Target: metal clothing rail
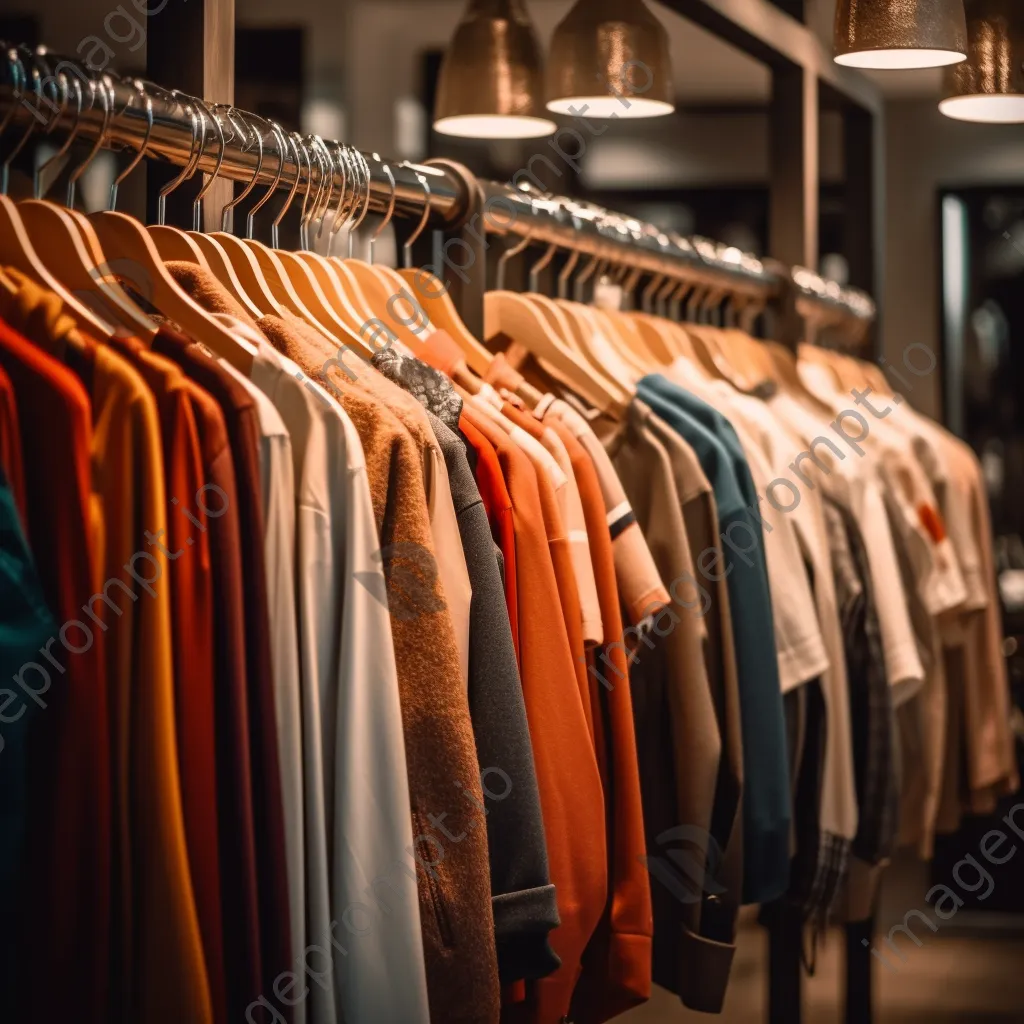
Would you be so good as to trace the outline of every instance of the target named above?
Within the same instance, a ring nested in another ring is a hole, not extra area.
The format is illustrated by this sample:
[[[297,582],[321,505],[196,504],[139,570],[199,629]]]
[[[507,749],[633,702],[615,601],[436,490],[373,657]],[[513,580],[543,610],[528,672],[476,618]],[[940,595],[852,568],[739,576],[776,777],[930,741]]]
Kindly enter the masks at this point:
[[[64,59],[45,49],[5,44],[0,91],[0,159],[5,187],[10,163],[32,136],[76,137],[105,148],[123,151],[248,184],[287,188],[328,198],[318,211],[324,216],[333,195],[338,209],[354,216],[370,211],[424,220],[449,232],[468,226],[479,234],[507,235],[586,254],[645,273],[766,302],[778,297],[787,278],[798,294],[801,313],[868,323],[875,315],[874,303],[863,293],[829,284],[808,271],[771,266],[739,251],[707,240],[665,234],[654,226],[589,204],[477,179],[463,168],[443,160],[436,166],[386,161],[376,154],[363,154],[341,143],[285,131],[274,122],[225,104],[214,104],[137,79],[95,73],[80,62]]]

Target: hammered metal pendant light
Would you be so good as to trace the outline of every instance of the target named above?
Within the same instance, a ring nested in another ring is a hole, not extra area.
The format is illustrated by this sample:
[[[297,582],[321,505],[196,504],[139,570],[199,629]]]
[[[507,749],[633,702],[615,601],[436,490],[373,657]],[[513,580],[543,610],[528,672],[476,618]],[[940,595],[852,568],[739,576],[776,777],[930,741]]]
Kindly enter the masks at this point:
[[[552,134],[558,126],[544,114],[542,61],[540,47],[523,0],[471,0],[452,38],[441,68],[435,111],[434,129],[441,133],[460,137],[484,139],[535,138]]]
[[[968,60],[945,71],[945,97],[940,103],[940,110],[949,117],[960,120],[995,123],[1024,123],[1024,7],[1021,0],[966,0],[968,35]]]
[[[966,60],[966,24],[962,0],[839,0],[836,9],[834,49],[836,63],[872,69],[915,69],[953,64]]]
[[[579,0],[555,30],[548,58],[547,82],[548,110],[558,113],[603,118],[615,117],[634,118],[661,116],[674,111],[674,87],[667,31],[642,0]]]

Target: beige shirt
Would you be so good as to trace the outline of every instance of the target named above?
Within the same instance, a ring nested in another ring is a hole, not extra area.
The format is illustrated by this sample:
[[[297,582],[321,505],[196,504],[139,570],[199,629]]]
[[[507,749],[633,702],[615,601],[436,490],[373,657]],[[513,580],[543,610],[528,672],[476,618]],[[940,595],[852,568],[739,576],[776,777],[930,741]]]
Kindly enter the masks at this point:
[[[567,403],[549,394],[544,396],[534,412],[543,419],[556,418],[571,431],[591,458],[598,475],[606,510],[608,524],[612,535],[616,575],[621,600],[631,623],[635,625],[668,604],[670,598],[660,577],[649,547],[637,522],[618,475],[608,455],[591,425],[582,414]]]
[[[848,510],[860,524],[865,543],[880,624],[887,675],[896,704],[911,699],[924,683],[924,669],[913,628],[892,533],[878,481],[872,466],[842,446],[842,441],[832,433],[823,415],[810,409],[783,389],[767,402],[769,409],[790,431],[802,446],[788,465],[785,475],[802,495],[817,488]]]

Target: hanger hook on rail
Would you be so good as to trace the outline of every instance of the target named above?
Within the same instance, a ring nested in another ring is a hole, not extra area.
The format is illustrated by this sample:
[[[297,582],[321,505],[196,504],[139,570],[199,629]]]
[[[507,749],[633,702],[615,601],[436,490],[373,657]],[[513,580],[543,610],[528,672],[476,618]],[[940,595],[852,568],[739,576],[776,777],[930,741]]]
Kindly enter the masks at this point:
[[[78,134],[82,123],[83,95],[80,80],[76,77],[73,83],[73,88],[76,102],[75,117],[74,123],[61,146],[49,158],[36,168],[34,175],[33,192],[34,198],[39,199],[43,198],[47,190],[44,186],[44,179],[46,170],[57,161],[63,158],[70,148]],[[66,98],[62,112],[67,108]],[[65,78],[62,72],[60,78]]]
[[[278,165],[274,181],[263,195],[250,209],[246,218],[246,238],[252,240],[254,233],[254,216],[269,200],[279,186],[283,174],[287,145],[284,131],[276,121],[268,120],[269,125],[278,145]],[[264,151],[261,146],[261,162],[264,155]]]
[[[197,99],[195,102],[199,104],[204,113],[211,119],[218,138],[219,148],[215,168],[201,187],[193,203],[193,226],[192,230],[198,232],[202,230],[202,215],[201,204],[220,172],[225,156],[226,145],[224,132],[219,116],[207,106],[205,102]]]
[[[204,114],[195,107],[192,102],[183,103],[183,109],[189,112],[191,120],[192,134],[189,159],[178,175],[161,187],[158,193],[157,210],[157,225],[164,226],[166,217],[166,199],[171,193],[193,174],[205,144],[206,123]],[[170,94],[176,99],[184,95],[176,90]]]
[[[557,251],[558,247],[556,243],[550,243],[548,248],[544,254],[530,269],[528,277],[529,285],[529,291],[535,293],[540,293],[539,282],[540,273],[544,271],[551,263]]]
[[[577,274],[573,282],[573,297],[575,302],[583,304],[584,299],[584,290],[587,283],[594,275],[602,261],[599,255],[593,255],[588,263],[581,273]]]
[[[323,138],[314,134],[313,141],[314,146],[323,156],[326,178],[326,187],[323,201],[317,210],[314,218],[319,224],[316,234],[317,240],[322,237],[331,207],[331,202],[336,191],[335,178],[337,171],[334,154]]]
[[[372,177],[368,161],[358,149],[352,148],[351,152],[359,172],[359,186],[362,203],[359,215],[350,225],[348,239],[348,258],[353,259],[356,233],[364,221],[369,209],[371,196],[371,185]]]
[[[568,299],[568,285],[570,277],[579,260],[581,254],[579,250],[573,250],[558,276],[557,289],[557,294],[559,299],[564,300]]]
[[[238,129],[245,128],[251,130],[253,138],[258,150],[257,165],[252,177],[241,192],[226,202],[222,208],[220,230],[225,233],[231,233],[233,229],[233,211],[250,193],[255,186],[262,172],[264,160],[263,133],[240,117],[238,122],[234,117],[239,113],[232,107],[228,107],[225,116],[233,128]],[[242,152],[248,152],[248,148],[243,147]]]
[[[395,210],[397,195],[397,183],[394,175],[388,163],[382,162],[383,169],[389,183],[390,193],[387,207],[383,219],[369,239],[369,257],[368,262],[372,265],[374,261],[376,243],[380,236],[392,220]]]
[[[33,131],[33,117],[28,123],[20,139],[7,155],[0,169],[0,194],[7,195],[9,183],[9,170],[11,164],[27,142]],[[13,47],[8,50],[8,59],[17,69],[15,75],[22,86],[27,83],[28,77],[17,49]],[[33,76],[33,90],[36,94],[37,104],[41,93],[37,71]],[[11,103],[10,112],[11,117],[16,109],[16,105]],[[16,86],[15,94],[21,89]]]
[[[532,234],[529,230],[520,243],[504,251],[497,260],[496,273],[496,290],[501,291],[505,290],[505,275],[508,262],[515,256],[521,253],[530,245]]]
[[[93,146],[82,163],[71,172],[68,179],[66,204],[69,209],[74,209],[77,182],[91,164],[106,141],[113,112],[113,87],[108,76],[104,75],[95,84],[95,88],[90,91],[94,93],[98,89],[101,95],[103,110],[103,120],[101,129]]]
[[[279,226],[284,217],[291,206],[299,186],[302,171],[301,160],[298,148],[294,138],[294,133],[289,133],[284,137],[288,148],[291,152],[296,166],[295,175],[284,203],[272,222],[271,235],[271,246],[275,249],[279,248]],[[281,160],[283,165],[284,157],[282,153]]]
[[[131,82],[137,94],[142,99],[146,120],[146,130],[139,148],[134,156],[120,173],[116,176],[111,184],[108,207],[110,211],[116,210],[119,186],[138,165],[146,154],[153,129],[154,120],[152,100],[141,80],[135,79]],[[129,100],[129,104],[134,101]]]
[[[413,245],[420,238],[428,223],[431,211],[431,191],[427,175],[415,170],[415,175],[424,191],[424,209],[419,223],[403,244],[402,264],[405,269],[411,269],[413,265]],[[413,167],[409,163],[404,166]]]
[[[334,143],[337,150],[337,165],[342,177],[341,195],[334,219],[328,233],[327,256],[331,258],[335,238],[349,218],[354,208],[355,201],[353,184],[354,168],[350,158],[348,147],[338,141]]]

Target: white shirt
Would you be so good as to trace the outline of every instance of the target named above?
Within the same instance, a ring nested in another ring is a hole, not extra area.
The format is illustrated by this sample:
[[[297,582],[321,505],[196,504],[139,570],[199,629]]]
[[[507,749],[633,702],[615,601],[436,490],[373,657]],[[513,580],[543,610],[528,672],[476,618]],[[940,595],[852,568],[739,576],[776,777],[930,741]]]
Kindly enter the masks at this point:
[[[305,943],[330,950],[334,960],[334,992],[310,985],[311,1024],[381,1020],[428,1024],[429,1018],[418,896],[414,874],[391,871],[413,845],[412,821],[397,675],[379,546],[362,449],[357,432],[340,406],[296,366],[266,343],[260,343],[252,380],[271,397],[291,431],[296,480],[297,518],[296,556],[302,703],[308,922]],[[375,897],[372,882],[383,875],[389,883],[379,891],[387,911]],[[344,948],[345,954],[332,947],[332,938]]]

